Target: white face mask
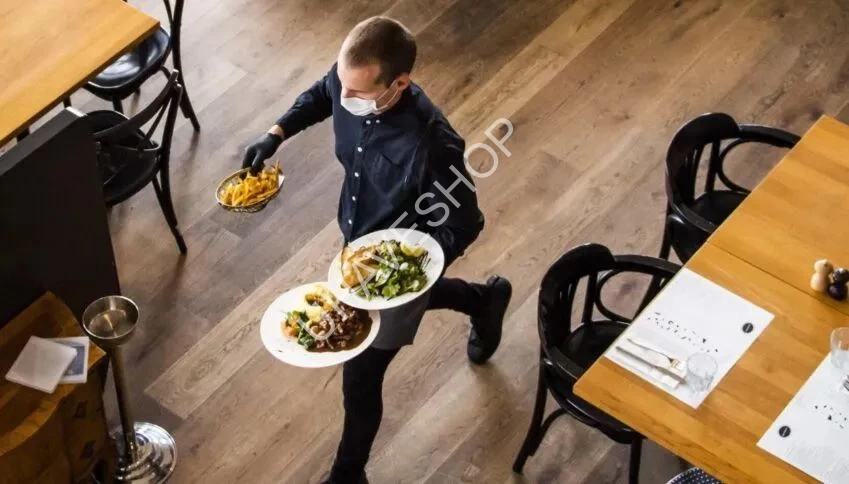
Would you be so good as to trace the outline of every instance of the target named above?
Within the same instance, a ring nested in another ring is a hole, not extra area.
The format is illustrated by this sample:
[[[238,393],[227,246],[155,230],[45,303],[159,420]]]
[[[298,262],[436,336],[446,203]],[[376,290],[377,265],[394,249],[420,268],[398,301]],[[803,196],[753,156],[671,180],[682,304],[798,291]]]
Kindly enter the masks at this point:
[[[392,103],[399,92],[398,89],[381,109],[377,107],[377,101],[386,95],[391,90],[391,83],[390,87],[376,99],[368,100],[357,97],[340,97],[340,102],[342,106],[352,114],[356,116],[364,116],[372,114],[379,114],[384,111],[386,107]]]

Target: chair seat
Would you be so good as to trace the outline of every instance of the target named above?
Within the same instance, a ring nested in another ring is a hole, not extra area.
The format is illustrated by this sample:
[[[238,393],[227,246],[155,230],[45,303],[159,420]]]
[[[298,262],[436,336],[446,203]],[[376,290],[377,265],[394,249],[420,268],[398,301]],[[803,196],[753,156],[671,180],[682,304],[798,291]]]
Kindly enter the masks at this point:
[[[86,89],[96,95],[107,97],[125,97],[130,95],[148,78],[155,73],[164,63],[170,50],[170,38],[168,33],[161,27],[145,39],[131,51],[123,55],[87,83]]]
[[[136,130],[133,134],[120,140],[120,149],[98,150],[97,156],[99,170],[104,183],[104,199],[107,206],[112,206],[125,200],[141,190],[153,179],[159,167],[159,156],[140,156],[136,148],[140,147],[146,150],[157,148],[157,144],[146,139],[142,130]],[[125,116],[117,112],[104,110],[87,113],[95,133],[120,124],[128,120]],[[107,173],[113,172],[110,167],[119,166],[120,170],[113,176],[107,179]]]
[[[632,429],[589,403],[573,394],[572,389],[574,382],[557,374],[552,370],[547,370],[546,379],[552,395],[560,405],[579,420],[585,420],[582,414],[597,422],[600,430],[614,440],[620,443],[630,443],[634,438],[639,437]],[[626,328],[625,324],[609,321],[596,321],[589,325],[583,325],[572,332],[558,349],[568,358],[584,368],[589,368],[613,343]]]
[[[695,200],[691,208],[705,219],[717,225],[721,224],[746,198],[746,194],[732,191],[715,191],[703,194]]]
[[[716,225],[720,225],[746,198],[746,194],[732,191],[715,191],[705,193],[695,200],[690,208],[703,218]],[[680,260],[685,262],[704,244],[708,236],[692,226],[683,226],[679,224],[672,224],[671,229],[672,245]]]

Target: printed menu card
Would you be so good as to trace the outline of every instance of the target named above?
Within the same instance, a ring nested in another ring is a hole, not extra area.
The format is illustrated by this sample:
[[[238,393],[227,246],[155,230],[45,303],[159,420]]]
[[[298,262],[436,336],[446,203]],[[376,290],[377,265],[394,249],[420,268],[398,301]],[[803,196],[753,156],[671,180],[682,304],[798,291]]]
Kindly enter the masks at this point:
[[[831,362],[828,355],[809,378],[759,441],[758,446],[816,479],[828,484],[849,483],[849,392],[841,385],[845,377]]]
[[[770,323],[774,315],[687,268],[682,268],[678,273],[643,311],[604,355],[610,359],[694,408],[698,407]],[[687,382],[686,358],[698,352],[709,354],[717,365],[714,379],[706,391],[695,391]]]

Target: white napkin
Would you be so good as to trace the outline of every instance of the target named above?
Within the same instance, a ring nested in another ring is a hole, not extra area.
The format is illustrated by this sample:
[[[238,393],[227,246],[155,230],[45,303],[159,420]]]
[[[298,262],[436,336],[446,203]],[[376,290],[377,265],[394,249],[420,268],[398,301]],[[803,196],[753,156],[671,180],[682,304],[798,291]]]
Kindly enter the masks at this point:
[[[73,348],[32,335],[6,375],[7,380],[48,393],[53,393],[57,385],[71,362],[77,353]]]
[[[668,387],[674,389],[684,382],[687,374],[686,365],[681,359],[644,341],[636,341],[640,346],[634,343],[632,339],[624,337],[617,341],[615,349],[626,358],[620,358],[620,363],[639,373]],[[678,360],[674,366],[662,355],[667,355]],[[644,347],[652,348],[651,350]]]

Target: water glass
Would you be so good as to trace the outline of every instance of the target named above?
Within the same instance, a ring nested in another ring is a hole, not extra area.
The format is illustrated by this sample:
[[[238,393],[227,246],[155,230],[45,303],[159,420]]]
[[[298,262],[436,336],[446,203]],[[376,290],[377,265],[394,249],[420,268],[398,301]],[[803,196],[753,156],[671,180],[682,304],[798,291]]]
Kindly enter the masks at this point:
[[[849,327],[842,327],[834,330],[831,335],[831,349],[830,358],[833,365],[840,370],[843,377],[841,377],[841,385],[845,387],[849,386]]]
[[[692,355],[687,359],[687,373],[686,380],[688,385],[696,392],[705,392],[709,390],[712,384],[717,371],[718,366],[716,360],[708,354],[700,352]]]

